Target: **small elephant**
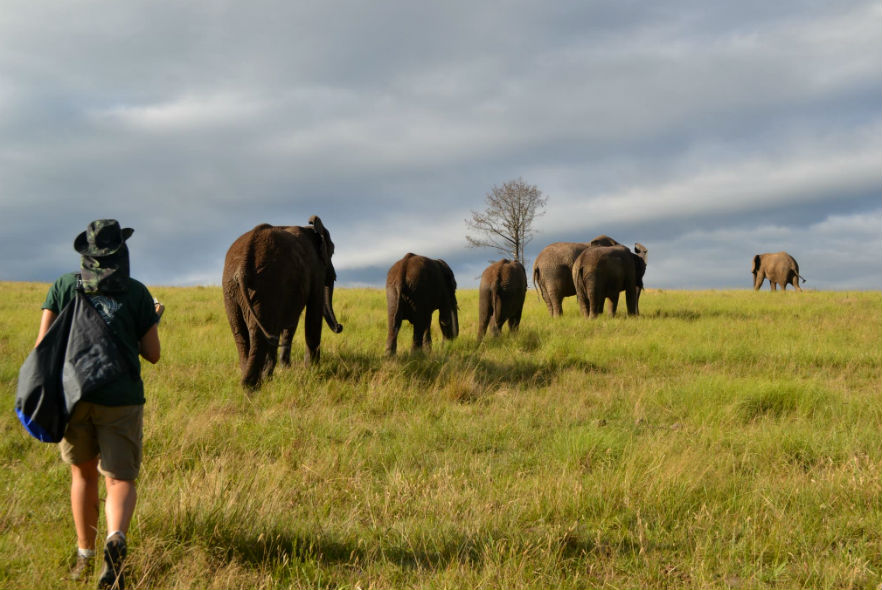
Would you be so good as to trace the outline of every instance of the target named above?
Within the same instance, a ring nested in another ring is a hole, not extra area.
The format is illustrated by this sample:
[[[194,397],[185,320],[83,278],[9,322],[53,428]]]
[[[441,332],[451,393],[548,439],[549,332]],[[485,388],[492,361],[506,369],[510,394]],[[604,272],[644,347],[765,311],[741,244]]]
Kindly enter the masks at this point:
[[[565,297],[575,295],[576,291],[573,281],[572,267],[575,261],[586,248],[594,246],[615,246],[621,244],[609,236],[601,235],[587,243],[567,242],[556,242],[545,247],[536,258],[533,269],[533,280],[534,286],[540,293],[552,317],[563,315],[562,302]]]
[[[311,363],[318,362],[323,318],[335,334],[344,329],[337,321],[332,305],[333,291],[336,274],[331,259],[335,249],[329,233],[317,216],[312,216],[308,227],[259,225],[236,239],[227,252],[222,277],[225,308],[239,355],[243,386],[253,389],[259,387],[261,380],[271,377],[276,363],[277,349],[281,341],[284,363],[290,361],[290,345],[301,314],[305,307],[306,360]]]
[[[797,291],[802,290],[799,284],[799,279],[805,280],[799,273],[799,266],[795,259],[786,252],[757,254],[753,257],[752,272],[754,276],[754,290],[760,290],[764,279],[768,278],[772,292],[776,290],[779,283],[785,291],[787,284],[792,284]]]
[[[648,251],[643,245],[638,243],[632,252],[622,245],[586,248],[575,262],[572,271],[576,294],[583,315],[590,318],[595,318],[602,314],[605,300],[609,298],[612,304],[612,316],[616,313],[620,292],[625,290],[628,315],[639,315],[639,298],[642,291]]]
[[[510,332],[517,332],[520,323],[527,286],[526,272],[522,264],[518,261],[503,259],[488,266],[482,274],[479,290],[479,317],[477,341],[481,343],[489,324],[492,335],[498,336],[503,325],[508,322]]]
[[[459,331],[455,276],[445,261],[409,253],[391,267],[387,275],[386,287],[388,322],[388,332],[385,352],[389,356],[395,356],[397,348],[397,337],[403,320],[409,320],[413,326],[413,339],[412,350],[416,351],[425,346],[431,349],[431,320],[434,310],[439,310],[439,322],[443,337],[449,340],[456,339]]]

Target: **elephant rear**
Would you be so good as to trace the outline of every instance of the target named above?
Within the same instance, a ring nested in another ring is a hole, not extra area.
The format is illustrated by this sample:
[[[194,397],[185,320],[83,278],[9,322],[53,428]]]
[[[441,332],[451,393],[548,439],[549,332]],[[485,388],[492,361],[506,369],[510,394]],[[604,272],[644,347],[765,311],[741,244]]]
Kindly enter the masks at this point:
[[[479,291],[479,308],[478,341],[481,341],[489,324],[494,335],[498,334],[503,324],[509,322],[510,331],[517,331],[520,322],[527,286],[526,273],[522,264],[518,261],[503,259],[492,264],[483,271]]]
[[[586,248],[573,265],[573,279],[582,314],[592,318],[602,315],[605,300],[609,298],[612,303],[612,314],[616,312],[620,292],[625,290],[629,316],[639,314],[638,303],[640,293],[643,287],[643,278],[646,267],[647,249],[638,243],[633,253],[625,246],[594,247]]]
[[[576,259],[589,244],[584,243],[568,242],[558,242],[547,245],[538,255],[534,263],[533,280],[552,316],[562,315],[562,302],[564,298],[576,294],[575,288],[572,277],[572,268]]]
[[[798,263],[788,252],[782,252],[758,254],[754,256],[752,264],[752,273],[754,277],[754,289],[759,290],[764,280],[769,280],[771,290],[775,291],[779,283],[785,291],[788,284],[792,284],[797,291],[801,291],[799,284],[800,279],[805,282],[804,278],[800,275]]]
[[[452,271],[445,261],[409,253],[391,267],[387,274],[386,288],[388,324],[389,330],[387,335],[386,350],[387,355],[394,355],[397,348],[397,336],[402,320],[409,320],[414,326],[414,349],[420,348],[425,344],[431,347],[431,333],[429,324],[434,310],[439,310],[439,322],[443,336],[448,340],[458,337],[458,311],[455,293],[456,282]]]

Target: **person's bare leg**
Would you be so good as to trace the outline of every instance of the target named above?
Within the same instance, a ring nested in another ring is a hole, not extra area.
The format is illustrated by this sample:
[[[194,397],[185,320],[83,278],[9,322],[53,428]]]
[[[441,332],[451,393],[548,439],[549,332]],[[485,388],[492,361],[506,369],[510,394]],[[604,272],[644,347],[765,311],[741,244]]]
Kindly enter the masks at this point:
[[[98,484],[99,480],[98,467],[98,456],[92,460],[76,465],[71,465],[72,480],[71,485],[71,506],[77,534],[78,548],[95,550],[99,508]]]
[[[135,482],[131,480],[120,480],[105,476],[107,495],[105,505],[105,514],[108,534],[119,531],[126,535],[134,512],[137,496]]]

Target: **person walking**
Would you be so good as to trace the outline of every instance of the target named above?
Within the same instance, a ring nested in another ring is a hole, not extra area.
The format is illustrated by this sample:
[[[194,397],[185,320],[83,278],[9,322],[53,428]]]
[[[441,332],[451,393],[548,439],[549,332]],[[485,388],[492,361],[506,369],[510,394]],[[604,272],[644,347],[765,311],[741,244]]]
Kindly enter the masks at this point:
[[[77,536],[77,561],[70,573],[73,580],[86,580],[91,574],[95,560],[99,513],[99,480],[103,475],[106,489],[105,514],[107,537],[103,549],[103,565],[97,588],[126,588],[123,567],[127,552],[126,535],[134,512],[137,496],[135,484],[142,460],[142,439],[144,387],[140,374],[140,356],[155,365],[160,359],[159,321],[164,309],[143,284],[129,276],[129,250],[126,242],[135,230],[121,227],[117,220],[101,219],[92,222],[74,240],[74,249],[81,255],[81,272],[62,274],[51,287],[43,305],[37,343],[41,341],[62,309],[74,299],[78,290],[85,294],[111,329],[120,353],[130,370],[116,380],[95,390],[85,392],[74,407],[64,438],[59,444],[61,458],[71,466],[70,502]]]

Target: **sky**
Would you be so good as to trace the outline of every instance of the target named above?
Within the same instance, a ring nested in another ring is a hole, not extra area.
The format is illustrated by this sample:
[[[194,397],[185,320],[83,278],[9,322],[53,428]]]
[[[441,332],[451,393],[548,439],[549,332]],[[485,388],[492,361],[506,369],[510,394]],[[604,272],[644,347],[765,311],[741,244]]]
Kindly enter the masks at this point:
[[[0,0],[0,281],[50,281],[80,265],[71,243],[93,218],[114,218],[136,231],[130,241],[132,274],[149,285],[219,285],[225,252],[236,238],[258,224],[305,225],[317,214],[332,234],[339,286],[383,286],[388,268],[408,251],[448,261],[461,288],[476,288],[482,270],[501,253],[467,247],[465,221],[494,187],[518,178],[538,187],[549,200],[526,250],[528,268],[544,245],[558,241],[587,241],[600,234],[648,247],[647,289],[751,289],[753,254],[786,250],[798,260],[806,289],[882,290],[882,1],[673,0],[660,2],[570,0],[477,2],[221,0],[73,0],[63,3]]]

